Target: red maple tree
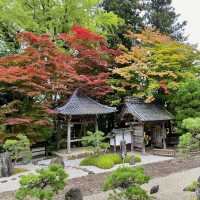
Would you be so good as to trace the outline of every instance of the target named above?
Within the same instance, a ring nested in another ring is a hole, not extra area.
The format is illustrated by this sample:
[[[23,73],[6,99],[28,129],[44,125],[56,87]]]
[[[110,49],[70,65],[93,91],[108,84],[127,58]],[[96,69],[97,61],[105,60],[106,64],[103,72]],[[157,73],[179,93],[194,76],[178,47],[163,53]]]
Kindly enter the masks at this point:
[[[23,102],[27,98],[32,105],[31,108],[36,108],[42,110],[47,113],[52,114],[51,108],[53,108],[58,104],[60,100],[65,100],[76,88],[80,88],[89,95],[99,98],[111,91],[111,89],[107,82],[109,75],[109,68],[113,68],[111,64],[114,56],[119,54],[119,52],[109,48],[104,38],[99,35],[79,26],[74,26],[70,32],[71,33],[64,33],[59,35],[55,42],[53,41],[49,35],[39,35],[29,32],[18,33],[17,37],[22,47],[20,53],[0,58],[0,83],[4,88],[4,93],[10,93],[14,100],[18,99]],[[37,115],[39,123],[35,119],[31,120],[27,114],[29,109],[26,105],[26,109],[21,109],[12,116],[12,114],[6,115],[4,113],[5,124],[23,124],[32,123],[42,125],[47,124]],[[23,110],[26,110],[26,114]]]

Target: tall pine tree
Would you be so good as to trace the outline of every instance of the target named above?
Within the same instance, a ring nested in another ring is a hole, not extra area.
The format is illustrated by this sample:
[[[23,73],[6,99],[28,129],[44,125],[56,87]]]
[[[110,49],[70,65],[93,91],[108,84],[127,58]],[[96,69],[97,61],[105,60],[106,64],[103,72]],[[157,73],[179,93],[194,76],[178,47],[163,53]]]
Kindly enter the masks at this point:
[[[178,40],[181,41],[187,38],[184,37],[184,28],[187,22],[186,21],[180,22],[179,23],[179,18],[180,14],[177,14],[174,7],[172,5],[172,0],[145,0],[146,14],[146,23],[154,28],[159,30],[161,33],[169,35]]]
[[[114,34],[109,36],[109,42],[113,45],[117,44],[118,43],[122,43],[126,45],[126,46],[130,46],[132,45],[131,41],[127,39],[124,35],[127,31],[128,30],[130,30],[134,32],[138,32],[142,30],[144,26],[143,25],[143,17],[141,13],[142,13],[143,7],[143,3],[139,0],[104,0],[102,5],[104,9],[108,12],[112,12],[117,15],[124,20],[125,23],[116,30]]]

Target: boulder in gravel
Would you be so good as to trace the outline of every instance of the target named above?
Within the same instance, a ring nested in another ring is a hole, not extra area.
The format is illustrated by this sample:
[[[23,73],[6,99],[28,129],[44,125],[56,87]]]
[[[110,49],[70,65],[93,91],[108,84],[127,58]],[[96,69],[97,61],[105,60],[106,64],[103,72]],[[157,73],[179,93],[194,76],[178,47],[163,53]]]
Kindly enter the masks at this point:
[[[83,200],[83,196],[81,190],[78,188],[71,188],[65,195],[65,200]]]
[[[158,192],[159,190],[159,185],[157,185],[153,186],[150,190],[150,194],[154,194]]]
[[[197,180],[197,181],[200,185],[200,175]]]
[[[14,169],[11,158],[10,157],[8,152],[4,152],[6,153],[1,153],[0,156],[0,177],[7,177],[11,176],[13,172],[13,167]]]
[[[197,188],[196,190],[196,194],[197,200],[200,200],[200,188]]]
[[[63,159],[64,158],[58,157],[54,158],[53,158],[50,163],[50,165],[56,164],[61,165],[64,169],[65,165]]]

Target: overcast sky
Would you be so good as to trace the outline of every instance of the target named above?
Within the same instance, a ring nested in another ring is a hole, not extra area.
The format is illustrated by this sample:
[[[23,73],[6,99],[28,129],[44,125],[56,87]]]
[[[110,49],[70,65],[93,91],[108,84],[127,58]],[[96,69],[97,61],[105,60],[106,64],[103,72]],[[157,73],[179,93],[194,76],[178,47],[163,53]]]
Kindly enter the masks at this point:
[[[200,0],[172,0],[173,4],[173,5],[176,9],[177,13],[180,13],[181,15],[180,19],[188,21],[188,23],[186,29],[186,33],[189,37],[189,42],[193,43],[194,44],[198,44],[199,48],[200,48]]]

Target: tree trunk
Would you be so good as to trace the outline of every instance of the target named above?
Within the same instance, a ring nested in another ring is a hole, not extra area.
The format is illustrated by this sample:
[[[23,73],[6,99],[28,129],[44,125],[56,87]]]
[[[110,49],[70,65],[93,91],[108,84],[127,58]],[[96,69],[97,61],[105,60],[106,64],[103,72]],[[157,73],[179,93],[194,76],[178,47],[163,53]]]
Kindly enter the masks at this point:
[[[11,159],[9,155],[9,153],[5,152],[6,153],[1,153],[0,156],[0,177],[7,177],[12,175],[13,171],[13,165]]]

